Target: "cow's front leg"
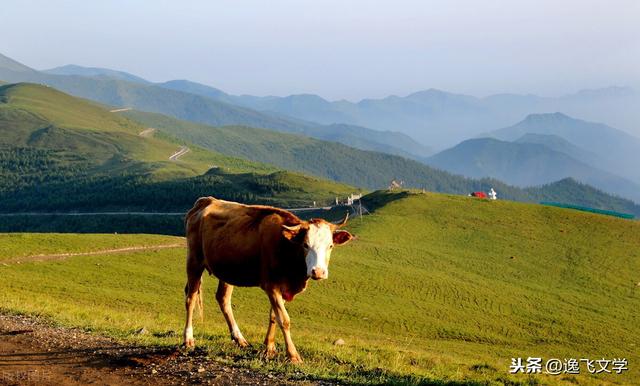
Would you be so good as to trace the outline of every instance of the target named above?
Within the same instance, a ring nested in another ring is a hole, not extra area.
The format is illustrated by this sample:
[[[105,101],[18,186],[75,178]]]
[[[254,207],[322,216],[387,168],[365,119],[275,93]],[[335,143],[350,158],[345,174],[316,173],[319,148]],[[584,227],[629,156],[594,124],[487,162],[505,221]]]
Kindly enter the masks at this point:
[[[301,363],[302,359],[296,349],[291,337],[290,330],[290,319],[284,304],[284,301],[279,290],[273,289],[269,289],[267,292],[271,305],[276,317],[277,322],[281,328],[284,336],[287,353],[289,360],[293,363]]]
[[[266,359],[270,359],[275,357],[276,353],[275,341],[276,315],[272,307],[270,311],[269,323],[264,343],[265,349],[264,355]]]

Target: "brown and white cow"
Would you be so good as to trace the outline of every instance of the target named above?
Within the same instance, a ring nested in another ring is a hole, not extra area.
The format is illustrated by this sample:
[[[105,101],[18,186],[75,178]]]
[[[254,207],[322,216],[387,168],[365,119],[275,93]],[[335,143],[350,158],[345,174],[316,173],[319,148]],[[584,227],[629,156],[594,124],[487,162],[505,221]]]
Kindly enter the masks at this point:
[[[234,286],[259,287],[265,291],[271,304],[269,323],[265,340],[265,356],[269,358],[275,355],[275,323],[279,324],[284,336],[288,358],[294,363],[302,361],[290,336],[290,319],[284,304],[305,289],[309,278],[317,280],[327,278],[330,255],[334,246],[344,244],[354,237],[348,232],[338,229],[346,224],[348,214],[340,224],[333,224],[322,219],[302,220],[290,212],[269,206],[246,205],[202,196],[188,213],[185,219],[188,249],[187,262],[186,309],[187,313],[184,334],[185,347],[194,347],[192,320],[194,307],[200,299],[200,285],[204,269],[219,279],[216,297],[227,324],[233,340],[243,347],[248,345],[234,318],[231,305],[231,297]]]

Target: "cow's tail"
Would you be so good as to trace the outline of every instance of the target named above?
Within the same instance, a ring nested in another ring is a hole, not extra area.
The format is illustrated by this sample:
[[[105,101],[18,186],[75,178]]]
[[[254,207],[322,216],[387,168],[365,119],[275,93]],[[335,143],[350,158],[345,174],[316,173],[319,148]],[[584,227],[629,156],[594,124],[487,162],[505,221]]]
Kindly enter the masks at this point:
[[[202,280],[196,294],[196,298],[195,299],[196,303],[196,307],[198,310],[198,314],[201,322],[204,323],[204,306],[202,294]]]
[[[193,300],[195,301],[195,308],[197,309],[199,317],[202,323],[203,321],[204,323],[204,305],[202,295],[202,280],[201,280],[197,291],[196,292]],[[185,286],[185,296],[189,297],[189,284],[188,282]]]
[[[202,253],[200,241],[195,241],[191,237],[192,234],[199,234],[200,224],[200,212],[216,199],[212,197],[200,197],[194,204],[194,205],[185,216],[185,229],[188,242],[189,253],[188,254],[187,259],[195,258],[199,264],[202,264]],[[195,301],[195,309],[196,307],[201,321],[204,322],[204,306],[202,296],[202,281],[200,278],[200,283],[194,299]]]

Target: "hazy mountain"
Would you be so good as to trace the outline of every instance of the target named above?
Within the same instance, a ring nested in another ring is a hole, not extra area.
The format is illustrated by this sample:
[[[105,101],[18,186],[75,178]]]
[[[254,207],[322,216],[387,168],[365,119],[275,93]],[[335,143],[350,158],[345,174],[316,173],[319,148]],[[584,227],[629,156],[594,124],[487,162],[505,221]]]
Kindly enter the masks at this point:
[[[405,134],[387,131],[381,132],[365,128],[348,125],[325,127],[314,122],[308,122],[276,112],[261,112],[236,104],[231,97],[227,98],[224,92],[210,87],[187,81],[173,81],[155,85],[139,77],[123,72],[99,68],[89,68],[72,65],[65,66],[43,72],[35,71],[3,56],[6,67],[0,66],[0,79],[12,82],[32,82],[46,84],[72,94],[117,107],[130,107],[145,111],[161,113],[178,118],[216,126],[229,125],[242,125],[267,128],[290,133],[298,133],[326,140],[343,143],[364,150],[374,150],[416,159],[420,159],[432,153],[430,149],[420,144]]]
[[[325,124],[342,123],[363,126],[378,130],[387,130],[403,132],[423,143],[427,143],[434,147],[444,147],[495,128],[508,125],[531,113],[546,113],[552,111],[562,111],[566,113],[609,123],[640,134],[640,95],[630,88],[612,87],[595,90],[585,90],[577,93],[555,98],[542,97],[534,95],[502,94],[481,98],[431,89],[410,94],[404,97],[392,96],[380,99],[364,99],[358,102],[340,101],[328,101],[316,95],[306,94],[277,97],[273,96],[261,97],[246,95],[234,96],[208,86],[191,82],[180,82],[169,87],[204,95],[226,102],[262,111],[276,112],[292,117]]]
[[[139,83],[146,84],[150,84],[152,83],[140,77],[139,77],[126,72],[103,68],[78,66],[70,64],[71,65],[67,65],[41,71],[45,73],[57,75],[78,75],[87,77],[106,78],[116,79]]]
[[[556,135],[546,134],[527,133],[513,142],[520,143],[527,143],[543,145],[548,148],[567,155],[575,159],[591,165],[595,165],[599,162],[596,154],[583,149],[573,144],[561,137]]]
[[[485,177],[494,178],[510,184],[522,187],[541,185],[567,178],[571,178],[593,186],[604,191],[640,202],[640,185],[634,183],[618,176],[601,170],[577,160],[566,154],[549,148],[545,145],[519,142],[508,142],[490,138],[481,138],[464,141],[452,148],[439,153],[429,158],[426,162],[435,167],[457,174],[473,178],[481,178]]]
[[[598,168],[623,177],[640,184],[640,168],[636,165],[640,165],[640,139],[625,132],[600,123],[594,123],[572,118],[562,113],[553,113],[551,114],[531,114],[515,125],[491,132],[489,136],[508,141],[513,141],[529,133],[558,136],[583,149],[596,155]]]
[[[616,87],[580,91],[576,93],[557,97],[542,97],[534,95],[499,94],[481,98],[433,89],[416,92],[403,97],[391,96],[380,99],[364,99],[358,102],[342,101],[328,101],[316,95],[310,94],[292,95],[284,97],[268,96],[232,95],[213,87],[185,80],[176,80],[159,84],[161,87],[196,94],[219,101],[260,111],[282,114],[286,116],[323,124],[340,123],[361,126],[383,131],[402,132],[434,148],[445,148],[461,141],[491,130],[509,125],[532,113],[546,113],[557,111],[591,120],[607,123],[612,126],[640,135],[640,94],[630,88]],[[74,74],[83,74],[85,70],[78,69]]]
[[[186,92],[199,95],[208,97],[214,99],[220,99],[226,102],[231,102],[230,96],[223,91],[215,88],[186,80],[173,80],[166,82],[157,84],[158,86],[169,89]]]
[[[222,102],[255,110],[285,119],[296,118],[305,122],[313,122],[327,125],[337,123],[365,127],[379,131],[401,132],[433,148],[446,148],[461,141],[513,123],[532,113],[546,113],[557,111],[591,120],[606,122],[610,125],[640,135],[640,95],[631,88],[617,87],[581,91],[560,97],[542,97],[534,95],[499,94],[481,98],[433,89],[416,92],[403,97],[391,96],[380,99],[364,99],[358,102],[342,101],[328,101],[316,95],[310,94],[292,95],[284,97],[268,96],[232,95],[213,87],[185,80],[176,80],[158,84],[165,88],[199,95]],[[413,153],[418,160],[424,154]]]
[[[16,72],[34,72],[36,71],[10,58],[0,54],[0,69],[5,69],[9,71]],[[6,80],[8,79],[3,79]]]

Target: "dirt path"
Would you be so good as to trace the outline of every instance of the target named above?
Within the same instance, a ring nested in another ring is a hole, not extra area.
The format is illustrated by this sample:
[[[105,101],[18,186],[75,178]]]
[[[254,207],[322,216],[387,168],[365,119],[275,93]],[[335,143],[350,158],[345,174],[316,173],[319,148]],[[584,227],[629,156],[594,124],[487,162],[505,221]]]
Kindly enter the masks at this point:
[[[111,110],[108,112],[114,113],[119,112],[123,112],[132,110],[132,108],[130,107],[128,108],[120,108]]]
[[[0,315],[0,385],[115,385],[185,385],[202,384],[225,385],[301,385],[319,384],[306,381],[293,381],[276,374],[265,374],[221,364],[207,357],[205,353],[199,352],[184,353],[176,348],[168,348],[133,346],[126,346],[104,337],[88,334],[76,329],[65,329],[51,326],[35,319],[17,316]]]
[[[176,161],[182,156],[190,151],[189,147],[183,146],[181,148],[169,157],[169,160],[172,161]]]
[[[185,243],[174,243],[172,244],[168,244],[148,246],[141,246],[127,247],[95,251],[52,254],[33,255],[29,256],[13,257],[3,260],[3,264],[19,263],[36,261],[57,260],[63,259],[74,256],[83,256],[98,255],[122,253],[149,250],[155,250],[171,248],[185,248]]]
[[[148,137],[152,135],[157,129],[155,128],[146,128],[145,130],[141,131],[138,135],[141,137]]]

